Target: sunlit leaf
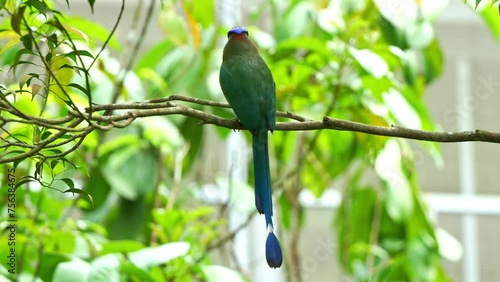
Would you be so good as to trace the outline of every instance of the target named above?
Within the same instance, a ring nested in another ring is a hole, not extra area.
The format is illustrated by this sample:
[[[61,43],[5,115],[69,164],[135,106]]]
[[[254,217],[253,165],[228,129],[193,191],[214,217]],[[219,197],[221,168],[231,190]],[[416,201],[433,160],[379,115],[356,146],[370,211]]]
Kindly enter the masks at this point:
[[[3,45],[2,49],[0,51],[0,55],[2,55],[3,54],[14,46],[16,46],[20,41],[20,37],[13,37],[15,38],[11,38],[7,43]]]
[[[499,16],[500,9],[500,5],[498,5],[498,9],[497,9],[493,6],[489,6],[480,11],[480,14],[483,19],[489,28],[491,32],[495,39],[499,40],[500,38],[500,14]]]
[[[58,252],[62,253],[69,254],[73,253],[75,246],[75,235],[72,231],[60,230],[53,230],[50,234],[46,239],[46,242],[44,246],[46,252]]]
[[[102,43],[106,42],[109,36],[110,32],[104,27],[100,24],[89,20],[84,18],[74,16],[64,17],[63,23],[66,28],[70,30],[73,28],[77,29],[81,33],[85,34],[92,40],[97,40]],[[122,47],[115,34],[113,35],[108,42],[108,46],[116,50],[120,51]],[[93,43],[91,42],[91,48]]]
[[[411,106],[401,93],[392,87],[389,91],[384,92],[382,96],[384,104],[388,107],[396,119],[397,123],[402,126],[415,129],[422,129],[422,123],[418,114],[415,109],[411,107]]]
[[[49,281],[58,282],[72,281],[79,282],[84,282],[89,280],[87,280],[90,275],[90,267],[89,263],[76,257],[75,257],[70,261],[58,263],[57,267],[53,273],[53,279]]]
[[[403,172],[401,166],[401,150],[397,141],[393,139],[389,139],[384,148],[378,155],[375,161],[375,171],[382,180],[385,188],[385,198],[387,211],[390,217],[397,222],[405,221],[411,214],[413,210],[413,198],[410,184],[406,176]]]
[[[442,228],[438,228],[436,231],[436,237],[438,241],[439,245],[439,253],[445,258],[451,261],[458,261],[462,258],[463,254],[463,250],[460,242],[452,235]]]
[[[204,273],[207,280],[207,282],[222,282],[227,281],[242,282],[246,281],[239,273],[229,268],[223,266],[213,265],[209,265],[205,266],[202,266],[202,270]]]
[[[417,22],[414,24],[410,25],[405,29],[406,41],[411,48],[420,49],[424,48],[430,44],[434,38],[434,29],[431,23],[427,21],[422,20]]]
[[[381,78],[382,76],[386,75],[389,69],[387,63],[378,55],[372,51],[367,49],[359,50],[350,47],[349,51],[353,57],[366,71],[372,75],[377,78]]]
[[[102,249],[100,251],[100,255],[103,255],[111,253],[122,253],[127,252],[125,253],[137,251],[145,247],[144,246],[143,244],[139,242],[130,240],[115,240],[113,241],[107,242],[102,245]]]
[[[186,242],[174,242],[155,247],[150,247],[139,250],[128,254],[128,257],[132,263],[141,268],[147,268],[164,264],[169,261],[173,259],[178,257],[183,256],[187,253],[190,247],[190,244]]]
[[[118,281],[120,276],[119,272],[120,264],[120,260],[121,256],[117,254],[110,254],[102,256],[93,259],[90,265],[89,275],[87,281]]]
[[[374,2],[378,10],[384,18],[386,20],[399,29],[402,30],[409,24],[413,23],[418,18],[418,14],[419,8],[417,2],[419,1],[403,1],[393,2],[390,0],[375,0]]]

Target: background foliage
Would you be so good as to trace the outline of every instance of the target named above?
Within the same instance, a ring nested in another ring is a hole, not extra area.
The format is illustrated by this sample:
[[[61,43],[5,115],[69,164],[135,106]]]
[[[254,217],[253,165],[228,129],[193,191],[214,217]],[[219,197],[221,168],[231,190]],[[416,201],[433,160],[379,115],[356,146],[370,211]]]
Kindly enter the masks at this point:
[[[106,122],[96,123],[87,132],[84,118],[77,124],[65,123],[76,130],[61,134],[57,126],[41,122],[23,122],[18,120],[19,112],[26,116],[55,120],[83,112],[94,104],[144,100],[178,94],[223,101],[217,78],[221,54],[220,42],[224,39],[227,28],[220,25],[213,1],[162,1],[157,24],[164,33],[163,39],[136,60],[120,61],[116,58],[130,52],[111,31],[87,19],[66,14],[50,1],[25,0],[21,1],[0,1],[3,20],[0,25],[2,82],[0,88],[1,159],[15,158],[1,169],[2,199],[6,199],[7,169],[16,167],[17,187],[17,239],[18,273],[14,278],[1,263],[0,274],[13,279],[51,281],[87,281],[124,280],[139,281],[244,280],[246,273],[213,264],[208,252],[219,249],[229,259],[233,235],[227,228],[227,205],[209,205],[198,195],[205,184],[226,185],[228,179],[212,179],[207,183],[195,175],[208,129],[192,119],[181,116],[153,117],[137,120],[123,129],[107,130]],[[314,119],[329,116],[381,126],[394,124],[431,131],[437,129],[423,102],[426,87],[441,75],[444,61],[432,24],[448,1],[435,1],[422,9],[422,1],[409,2],[408,14],[395,13],[382,1],[290,1],[265,1],[250,11],[246,25],[268,63],[277,84],[278,110],[292,112]],[[301,281],[300,257],[298,249],[305,211],[298,201],[299,194],[306,188],[319,197],[331,186],[346,187],[332,227],[337,232],[339,265],[357,281],[448,281],[440,260],[447,253],[436,234],[437,228],[427,215],[414,167],[414,145],[405,140],[340,131],[276,132],[272,138],[272,176],[282,229],[288,235],[284,247],[289,280]],[[500,37],[497,9],[492,6],[480,11],[495,37]],[[439,145],[419,141],[419,146],[441,165]],[[197,109],[228,118],[234,116],[229,109],[195,105]],[[230,130],[215,128],[220,141],[228,136]],[[2,218],[6,213],[6,201],[1,201]],[[0,253],[7,253],[7,244],[1,244]],[[37,146],[40,151],[21,157]],[[252,189],[250,184],[239,185],[242,190]],[[20,111],[14,112],[4,105],[9,105]],[[60,4],[71,7],[71,0]],[[9,234],[2,232],[2,243]]]

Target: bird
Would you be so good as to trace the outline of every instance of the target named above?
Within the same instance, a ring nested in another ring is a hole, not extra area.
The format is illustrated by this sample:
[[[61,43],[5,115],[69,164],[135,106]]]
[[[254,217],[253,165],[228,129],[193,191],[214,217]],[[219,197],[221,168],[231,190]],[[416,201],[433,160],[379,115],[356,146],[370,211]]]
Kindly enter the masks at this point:
[[[274,228],[272,219],[273,213],[268,144],[268,131],[274,132],[276,122],[276,86],[271,71],[261,56],[256,46],[249,38],[249,31],[240,25],[230,29],[227,34],[228,40],[223,49],[223,56],[219,74],[219,80],[222,91],[226,99],[235,113],[238,120],[252,135],[253,159],[254,165],[255,201],[257,211],[265,216],[266,228],[268,233],[265,248],[266,261],[271,268],[278,268],[282,265],[283,255],[279,241],[274,233]]]

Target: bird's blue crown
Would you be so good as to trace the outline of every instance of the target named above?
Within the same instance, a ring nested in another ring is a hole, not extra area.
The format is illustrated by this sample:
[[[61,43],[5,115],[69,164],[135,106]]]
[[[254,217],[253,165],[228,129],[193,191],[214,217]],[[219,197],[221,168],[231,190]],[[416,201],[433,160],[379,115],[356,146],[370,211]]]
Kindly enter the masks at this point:
[[[232,28],[228,31],[227,37],[228,36],[229,39],[230,35],[235,34],[244,34],[248,35],[248,29],[247,31],[244,27],[238,26],[236,26]]]

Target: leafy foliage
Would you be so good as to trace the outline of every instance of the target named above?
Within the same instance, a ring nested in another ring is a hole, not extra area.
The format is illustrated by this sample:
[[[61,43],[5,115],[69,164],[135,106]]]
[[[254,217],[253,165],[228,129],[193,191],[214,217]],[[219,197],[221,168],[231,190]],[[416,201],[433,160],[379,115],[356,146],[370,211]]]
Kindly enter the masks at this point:
[[[162,1],[158,24],[167,36],[143,54],[131,70],[115,58],[127,50],[113,32],[90,20],[62,14],[51,1],[1,1],[1,12],[7,16],[0,25],[0,60],[3,79],[0,85],[0,161],[8,163],[0,175],[2,187],[8,186],[8,169],[16,168],[18,273],[16,277],[0,266],[0,275],[11,278],[24,277],[46,281],[99,281],[103,280],[188,281],[195,279],[211,281],[243,281],[244,275],[224,267],[213,265],[208,252],[216,248],[230,257],[224,246],[235,235],[228,232],[225,220],[227,205],[209,205],[198,196],[204,184],[195,177],[181,177],[195,170],[205,138],[205,128],[192,119],[180,116],[140,118],[129,124],[110,123],[107,113],[84,112],[97,104],[158,98],[174,93],[214,100],[223,100],[217,81],[220,51],[217,44],[227,31],[217,21],[214,1]],[[277,84],[278,109],[314,118],[329,116],[381,126],[397,125],[433,131],[436,127],[424,103],[425,88],[443,72],[444,58],[433,28],[433,22],[447,1],[425,2],[419,1],[400,10],[391,10],[385,1],[282,1],[262,2],[248,18],[248,27],[271,69]],[[278,198],[282,225],[293,237],[300,233],[306,212],[299,202],[299,194],[307,189],[319,197],[332,186],[345,187],[341,205],[335,212],[334,230],[337,234],[339,264],[357,281],[448,281],[441,262],[440,239],[436,234],[436,228],[427,215],[414,167],[415,154],[406,140],[339,131],[315,132],[281,132],[273,135],[273,172],[275,193]],[[498,18],[488,7],[478,11],[498,38]],[[233,116],[229,109],[197,105],[197,109],[228,118]],[[439,147],[435,144],[420,142],[422,149],[440,163]],[[294,239],[284,249],[289,271],[299,267],[290,264],[290,254],[298,247]],[[256,27],[267,14],[270,28],[266,33]],[[229,130],[216,128],[221,140],[227,137]],[[6,199],[7,189],[0,189],[1,199]],[[100,122],[91,121],[90,115],[98,115]],[[6,201],[1,201],[0,210],[7,210]],[[240,185],[242,193],[248,192],[248,185]],[[0,253],[7,253],[7,245],[2,244]],[[96,2],[88,0],[92,11]],[[212,183],[230,182],[212,179]],[[474,8],[482,8],[477,0]]]

